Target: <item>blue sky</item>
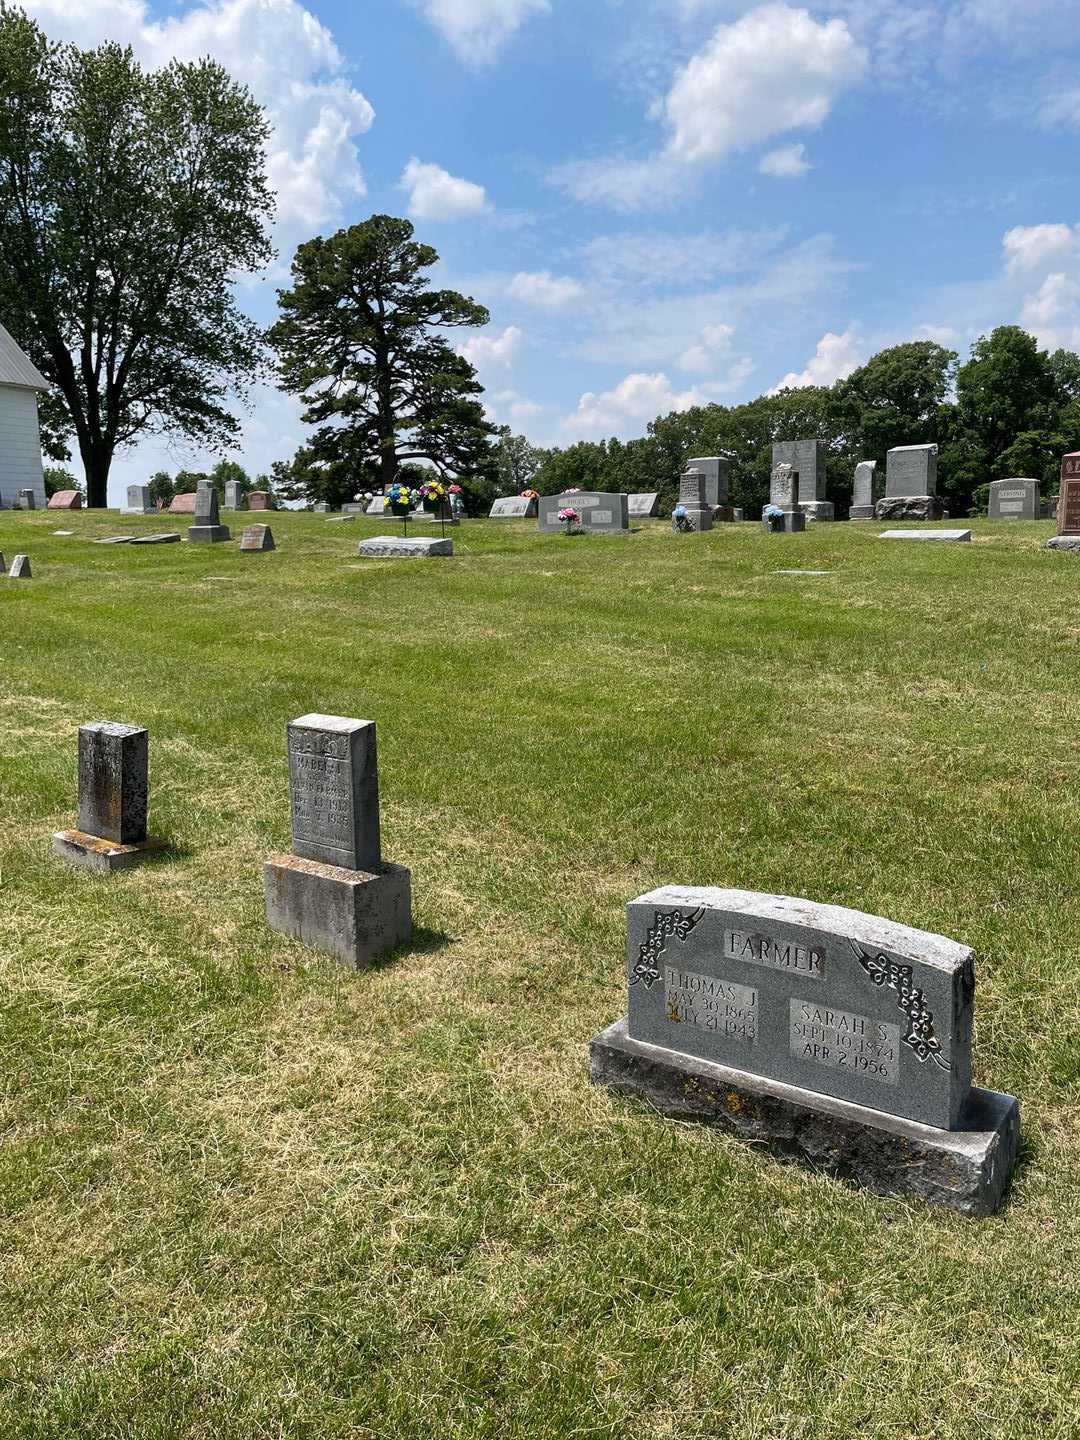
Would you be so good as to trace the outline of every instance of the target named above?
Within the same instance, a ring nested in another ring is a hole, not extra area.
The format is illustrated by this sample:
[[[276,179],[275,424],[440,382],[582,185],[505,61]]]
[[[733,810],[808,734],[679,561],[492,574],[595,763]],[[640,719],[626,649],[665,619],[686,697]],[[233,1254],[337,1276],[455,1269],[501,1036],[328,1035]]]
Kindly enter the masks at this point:
[[[839,0],[819,5],[700,0],[218,0],[178,5],[141,0],[24,0],[24,7],[57,39],[130,42],[148,64],[213,53],[268,106],[275,126],[270,172],[279,196],[279,273],[242,290],[243,304],[261,321],[274,317],[274,294],[296,243],[381,211],[408,215],[442,257],[438,278],[489,306],[492,325],[464,342],[484,381],[493,418],[545,444],[641,433],[655,414],[710,400],[733,404],[784,383],[830,383],[886,344],[930,336],[965,353],[971,339],[998,323],[1024,323],[1046,344],[1080,349],[1080,12],[1080,0]],[[254,471],[290,455],[305,436],[295,401],[262,389],[245,421],[242,461]],[[160,467],[203,466],[218,458],[147,443],[118,459],[111,496]]]

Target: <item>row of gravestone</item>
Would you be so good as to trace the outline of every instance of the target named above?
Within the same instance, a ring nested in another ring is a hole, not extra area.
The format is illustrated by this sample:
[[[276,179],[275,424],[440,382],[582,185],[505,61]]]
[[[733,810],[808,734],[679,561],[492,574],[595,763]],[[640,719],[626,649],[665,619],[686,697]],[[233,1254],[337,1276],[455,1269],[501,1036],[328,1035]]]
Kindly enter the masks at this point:
[[[667,886],[630,901],[627,914],[628,1015],[594,1037],[589,1048],[592,1081],[645,1101],[663,1115],[707,1121],[744,1138],[794,1152],[880,1192],[915,1195],[970,1215],[990,1214],[1001,1202],[1016,1158],[1020,1110],[1015,1098],[971,1086],[975,958],[968,946],[851,909],[758,892]],[[381,845],[376,730],[374,722],[310,713],[286,726],[292,851],[267,857],[262,874],[268,926],[360,968],[409,941],[412,931],[411,872],[384,860]],[[149,737],[145,728],[100,721],[79,730],[78,828],[54,835],[55,852],[74,864],[105,874],[132,865],[166,848],[148,833]]]

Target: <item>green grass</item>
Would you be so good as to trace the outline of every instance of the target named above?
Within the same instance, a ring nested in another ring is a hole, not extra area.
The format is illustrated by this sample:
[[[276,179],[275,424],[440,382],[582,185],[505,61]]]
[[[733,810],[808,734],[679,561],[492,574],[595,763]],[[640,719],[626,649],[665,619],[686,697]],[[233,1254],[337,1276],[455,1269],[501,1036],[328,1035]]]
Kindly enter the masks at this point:
[[[524,523],[470,523],[456,532],[453,561],[358,561],[357,540],[389,525],[275,514],[276,553],[243,557],[232,547],[93,547],[87,539],[162,520],[0,513],[0,550],[30,552],[36,579],[0,583],[0,1225],[0,1436],[30,1439],[536,1440],[1058,1439],[1080,1434],[1080,1243],[1077,1223],[1080,996],[1080,560],[1043,549],[1049,525],[976,522],[971,546],[880,543],[874,525],[839,525],[773,538],[748,525],[685,538],[656,525],[623,537],[542,537]],[[1007,1207],[983,1223],[872,1196],[588,1087],[587,1040],[625,1010],[624,904],[661,882],[737,885],[851,905],[964,940],[979,952],[975,1080],[1021,1096],[1025,1150]],[[393,962],[359,975],[264,928],[260,865],[288,844],[284,724],[313,709],[378,720],[385,854],[413,869],[417,944]],[[77,725],[104,717],[150,726],[153,829],[175,847],[161,862],[103,881],[66,868],[50,854],[51,831],[74,822]],[[832,570],[823,578],[780,578],[783,566]]]

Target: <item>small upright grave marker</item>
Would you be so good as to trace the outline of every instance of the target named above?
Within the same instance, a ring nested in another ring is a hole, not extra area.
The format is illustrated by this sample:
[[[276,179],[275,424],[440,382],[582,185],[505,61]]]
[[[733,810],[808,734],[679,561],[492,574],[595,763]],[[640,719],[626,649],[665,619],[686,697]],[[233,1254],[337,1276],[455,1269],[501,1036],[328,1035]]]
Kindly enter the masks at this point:
[[[147,836],[149,783],[148,776],[148,730],[114,722],[98,722],[79,727],[78,829],[54,833],[54,851],[67,861],[100,874],[131,866],[162,850],[164,842]]]
[[[262,524],[250,524],[243,530],[239,547],[241,553],[255,553],[272,551],[276,548],[270,525]]]
[[[9,579],[27,579],[32,578],[31,562],[27,554],[16,554],[13,559],[8,574]]]
[[[848,517],[854,521],[871,520],[875,518],[875,508],[877,501],[881,498],[877,461],[863,461],[856,466],[854,479],[853,498]]]
[[[499,498],[494,501],[489,514],[489,518],[508,518],[535,519],[537,515],[537,509],[538,503],[535,497],[516,496]]]
[[[225,481],[224,492],[225,509],[236,511],[242,511],[247,508],[247,504],[243,489],[243,482],[234,480]]]
[[[271,856],[263,868],[267,920],[271,928],[328,951],[356,967],[365,967],[381,954],[406,942],[411,934],[411,878],[408,869],[383,862],[381,851],[376,733],[374,722],[311,713],[289,724],[287,734],[293,853]]]
[[[269,492],[259,491],[250,491],[247,497],[247,508],[251,511],[267,511],[272,509],[271,497]]]
[[[30,488],[24,488],[19,490],[18,495],[17,508],[25,510],[34,510],[36,507],[36,499],[34,490]]]
[[[591,1048],[592,1079],[625,1094],[641,1096],[664,1113],[709,1120],[748,1138],[802,1151],[818,1166],[848,1174],[881,1193],[913,1194],[970,1214],[988,1214],[1000,1204],[1015,1156],[1020,1112],[1015,1098],[971,1087],[971,1038],[975,976],[973,952],[957,942],[852,910],[789,897],[734,890],[667,886],[639,897],[628,906],[629,1016],[594,1038]]]
[[[56,491],[49,499],[45,508],[59,510],[82,510],[83,500],[81,492],[73,489]]]
[[[628,494],[628,513],[630,518],[656,518],[659,513],[659,492],[640,492]]]

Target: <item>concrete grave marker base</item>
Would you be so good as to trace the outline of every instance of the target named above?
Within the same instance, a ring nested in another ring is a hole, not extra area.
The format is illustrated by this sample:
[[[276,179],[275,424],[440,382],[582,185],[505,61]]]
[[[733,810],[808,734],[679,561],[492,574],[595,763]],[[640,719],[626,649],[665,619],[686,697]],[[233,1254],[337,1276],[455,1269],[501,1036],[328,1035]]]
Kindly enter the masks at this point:
[[[55,853],[69,863],[96,873],[107,874],[117,870],[130,868],[161,853],[167,848],[167,842],[158,838],[150,838],[138,844],[123,844],[77,830],[54,832],[53,847]]]
[[[229,527],[218,524],[195,525],[188,529],[188,538],[190,543],[220,543],[231,540],[231,533]]]
[[[947,529],[918,531],[912,530],[893,530],[882,532],[878,538],[926,541],[959,542],[971,542],[971,531],[967,529]]]
[[[383,863],[378,873],[355,871],[290,854],[271,856],[264,865],[264,886],[267,922],[272,929],[330,953],[355,968],[366,968],[379,956],[409,941],[412,931],[411,904],[411,873],[404,867]]]
[[[453,555],[453,543],[452,539],[378,536],[360,542],[358,553],[362,557],[374,558],[389,557],[440,557]]]
[[[667,1117],[709,1124],[745,1140],[794,1154],[815,1168],[845,1178],[879,1194],[913,1196],[971,1217],[988,1216],[1000,1206],[1014,1164],[1019,1134],[1019,1103],[1012,1095],[972,1088],[959,1130],[940,1129],[632,1039],[624,1018],[594,1037],[590,1044],[591,1083],[640,1100]]]

